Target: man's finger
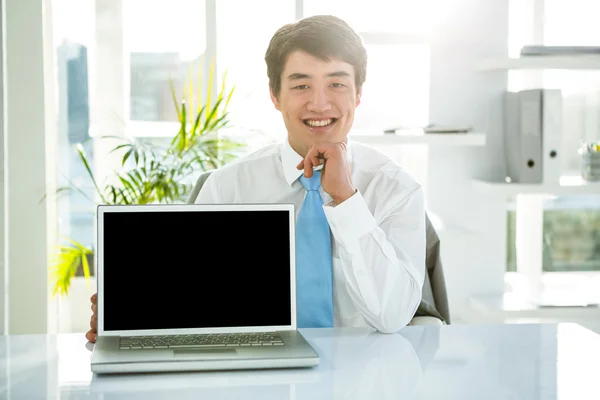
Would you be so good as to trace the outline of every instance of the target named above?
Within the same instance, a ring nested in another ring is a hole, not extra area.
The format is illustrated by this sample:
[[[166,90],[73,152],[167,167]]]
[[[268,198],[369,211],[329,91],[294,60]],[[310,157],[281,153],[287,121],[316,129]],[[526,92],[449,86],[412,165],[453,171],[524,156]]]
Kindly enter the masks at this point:
[[[314,145],[308,152],[304,160],[304,176],[308,178],[312,177],[313,173],[313,168],[320,165],[321,161],[319,157],[320,154]]]
[[[96,293],[92,295],[90,299],[91,301],[91,303],[96,304],[97,304],[97,293]]]
[[[310,171],[310,175],[306,175],[308,177],[312,176],[313,172],[313,168],[319,166],[324,163],[325,159],[324,158],[320,153],[316,153],[306,157],[310,157],[310,162],[311,166]]]
[[[313,167],[312,160],[308,158],[308,155],[306,159],[305,157],[304,166],[304,176],[308,178],[312,177],[313,173]]]
[[[91,308],[93,312],[93,314],[97,314],[97,306],[96,304],[92,304]]]
[[[95,343],[97,338],[97,334],[91,330],[89,330],[85,335],[87,340],[92,343]]]

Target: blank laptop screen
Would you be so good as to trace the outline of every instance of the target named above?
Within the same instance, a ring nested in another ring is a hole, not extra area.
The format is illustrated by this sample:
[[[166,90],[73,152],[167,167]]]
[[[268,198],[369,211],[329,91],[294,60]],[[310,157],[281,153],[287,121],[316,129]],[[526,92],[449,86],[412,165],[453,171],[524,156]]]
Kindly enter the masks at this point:
[[[261,211],[245,211],[203,211],[105,212],[103,224],[104,256],[104,327],[105,331],[291,325],[289,213],[285,210]]]

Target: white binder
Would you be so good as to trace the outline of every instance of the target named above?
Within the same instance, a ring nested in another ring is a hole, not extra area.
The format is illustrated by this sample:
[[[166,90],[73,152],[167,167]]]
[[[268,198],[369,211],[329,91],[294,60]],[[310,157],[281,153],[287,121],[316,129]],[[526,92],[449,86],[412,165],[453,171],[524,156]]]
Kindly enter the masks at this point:
[[[544,89],[542,99],[542,128],[543,132],[542,149],[543,183],[559,183],[561,174],[561,159],[563,116],[562,94],[559,89]]]
[[[506,92],[504,99],[504,124],[506,164],[507,175],[512,182],[525,183],[545,183],[558,182],[560,175],[560,162],[559,153],[561,142],[562,118],[562,96],[559,89],[532,89],[515,92]]]

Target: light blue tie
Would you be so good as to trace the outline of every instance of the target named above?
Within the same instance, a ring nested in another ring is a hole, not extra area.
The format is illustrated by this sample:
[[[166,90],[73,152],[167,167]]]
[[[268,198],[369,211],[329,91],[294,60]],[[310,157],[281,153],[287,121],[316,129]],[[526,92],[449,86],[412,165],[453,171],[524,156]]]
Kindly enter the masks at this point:
[[[323,210],[323,201],[319,192],[320,182],[320,171],[314,171],[312,178],[300,177],[301,182],[307,190],[305,198],[297,218],[296,235],[297,251],[296,255],[297,265],[297,323],[299,328],[318,327],[333,327],[333,298],[331,246],[329,225]]]

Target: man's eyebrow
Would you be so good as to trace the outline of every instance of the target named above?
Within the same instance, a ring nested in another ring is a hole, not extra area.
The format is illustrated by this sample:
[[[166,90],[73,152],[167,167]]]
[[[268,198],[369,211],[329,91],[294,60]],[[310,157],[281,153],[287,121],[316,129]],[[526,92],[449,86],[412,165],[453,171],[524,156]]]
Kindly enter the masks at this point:
[[[307,74],[301,73],[293,73],[288,76],[288,80],[294,80],[307,79],[311,78],[311,76]]]
[[[348,77],[351,75],[347,72],[342,70],[338,71],[336,71],[331,73],[326,76],[330,77]]]
[[[293,73],[288,76],[288,80],[293,80],[310,79],[311,75],[303,73]],[[327,77],[349,77],[351,73],[341,70],[338,71],[332,72],[328,74],[327,73]]]

